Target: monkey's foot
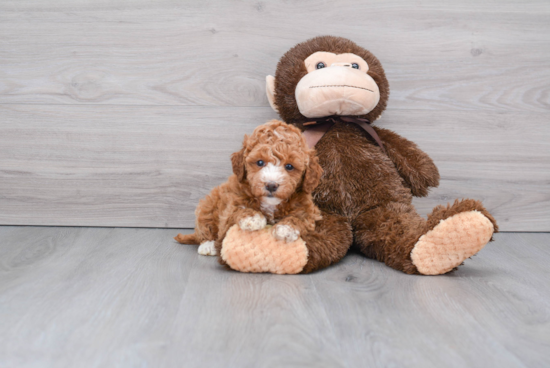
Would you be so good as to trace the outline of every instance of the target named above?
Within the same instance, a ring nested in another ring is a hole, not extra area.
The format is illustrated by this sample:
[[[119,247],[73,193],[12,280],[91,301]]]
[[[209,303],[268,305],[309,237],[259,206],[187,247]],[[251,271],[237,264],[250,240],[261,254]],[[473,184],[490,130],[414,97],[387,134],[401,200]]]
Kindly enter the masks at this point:
[[[302,271],[308,260],[308,251],[305,242],[300,238],[291,242],[279,241],[272,236],[270,226],[258,231],[253,232],[242,230],[235,224],[227,233],[222,243],[220,253],[221,263],[228,265],[231,269],[242,272],[260,273],[265,272],[279,274],[296,274]]]
[[[487,217],[477,210],[461,212],[445,219],[441,220],[436,226],[421,237],[415,245],[411,252],[411,260],[421,274],[428,275],[435,275],[447,273],[457,267],[465,260],[475,254],[485,246],[491,239],[495,229],[493,224]]]

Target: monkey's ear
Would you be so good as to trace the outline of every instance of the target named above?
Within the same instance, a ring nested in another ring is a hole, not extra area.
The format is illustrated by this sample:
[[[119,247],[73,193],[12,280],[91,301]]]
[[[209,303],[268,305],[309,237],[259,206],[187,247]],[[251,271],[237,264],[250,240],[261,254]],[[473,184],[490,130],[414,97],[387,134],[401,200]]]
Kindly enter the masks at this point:
[[[236,152],[231,155],[231,159],[233,172],[237,177],[240,183],[244,180],[245,176],[245,167],[244,156],[245,146],[246,146],[243,142],[243,146],[241,150]],[[246,134],[245,137],[245,143],[247,139],[247,138]]]
[[[275,79],[272,75],[268,75],[266,78],[266,92],[269,103],[272,108],[278,113],[278,109],[275,103],[275,96],[274,98],[275,92]]]

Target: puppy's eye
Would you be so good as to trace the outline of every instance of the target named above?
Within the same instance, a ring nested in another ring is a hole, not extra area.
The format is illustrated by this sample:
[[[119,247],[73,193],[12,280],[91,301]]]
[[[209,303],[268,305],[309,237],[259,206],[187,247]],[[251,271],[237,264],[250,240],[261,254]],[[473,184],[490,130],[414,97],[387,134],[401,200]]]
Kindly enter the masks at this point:
[[[320,69],[325,68],[326,65],[322,62],[320,62],[316,64],[316,69]]]
[[[359,69],[359,65],[356,63],[352,63],[352,68]]]
[[[263,164],[265,164],[263,160],[258,160],[257,163],[258,166],[261,167],[265,165]]]
[[[294,169],[293,165],[289,164],[286,164],[285,167],[286,170],[289,171],[293,170]]]

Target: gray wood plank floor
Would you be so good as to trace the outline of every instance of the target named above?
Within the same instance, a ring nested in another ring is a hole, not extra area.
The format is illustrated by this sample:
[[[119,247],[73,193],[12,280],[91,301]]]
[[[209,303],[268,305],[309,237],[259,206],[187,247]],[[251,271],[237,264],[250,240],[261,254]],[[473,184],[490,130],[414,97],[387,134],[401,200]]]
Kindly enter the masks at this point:
[[[0,367],[387,367],[542,367],[550,365],[550,233],[504,233],[456,272],[446,276],[428,277],[405,275],[356,254],[350,254],[339,264],[312,275],[281,276],[264,274],[242,274],[226,270],[213,258],[196,255],[196,247],[176,244],[172,239],[175,230],[158,229],[107,228],[0,227]]]

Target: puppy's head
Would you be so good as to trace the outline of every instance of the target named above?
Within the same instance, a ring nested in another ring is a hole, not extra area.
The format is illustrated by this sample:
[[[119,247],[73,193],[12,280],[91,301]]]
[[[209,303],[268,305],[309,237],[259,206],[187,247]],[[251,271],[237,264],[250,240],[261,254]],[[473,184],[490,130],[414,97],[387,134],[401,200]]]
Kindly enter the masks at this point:
[[[314,150],[308,149],[306,142],[299,129],[280,121],[273,120],[267,123],[257,127],[250,137],[245,136],[242,149],[231,156],[234,173],[241,182],[248,182],[252,192],[255,197],[277,198],[283,200],[288,199],[295,191],[303,191],[309,194],[316,188],[322,175],[322,171]]]

